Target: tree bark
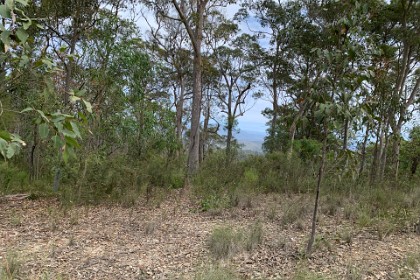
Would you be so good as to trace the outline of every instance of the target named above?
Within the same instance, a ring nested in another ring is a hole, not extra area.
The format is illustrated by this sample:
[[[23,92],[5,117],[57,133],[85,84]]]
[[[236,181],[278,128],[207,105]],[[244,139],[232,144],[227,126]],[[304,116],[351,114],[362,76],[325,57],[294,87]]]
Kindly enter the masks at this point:
[[[199,132],[201,110],[202,88],[202,55],[201,51],[204,25],[204,13],[208,0],[198,0],[196,3],[196,9],[195,14],[196,18],[193,29],[184,13],[182,8],[176,0],[171,0],[179,16],[181,21],[184,25],[190,38],[194,50],[193,69],[193,101],[192,108],[191,127],[189,141],[188,158],[187,167],[188,175],[192,175],[197,172],[199,165],[200,135],[200,130]]]
[[[360,164],[359,173],[359,177],[360,179],[363,173],[366,159],[366,148],[368,140],[370,127],[369,123],[366,127],[366,131],[363,142],[362,147],[361,155],[362,155]]]
[[[327,153],[327,146],[328,130],[326,122],[326,120],[324,120],[324,135],[322,153],[322,157],[318,173],[318,178],[316,190],[315,202],[312,220],[311,232],[306,252],[307,256],[310,256],[312,252],[313,246],[315,240],[316,226],[317,215],[319,206],[319,202],[320,190],[324,174],[325,165]]]

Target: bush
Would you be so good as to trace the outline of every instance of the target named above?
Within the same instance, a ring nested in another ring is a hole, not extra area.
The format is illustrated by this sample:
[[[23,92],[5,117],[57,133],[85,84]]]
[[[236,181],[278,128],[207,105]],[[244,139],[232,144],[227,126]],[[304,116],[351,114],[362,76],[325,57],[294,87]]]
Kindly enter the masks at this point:
[[[0,165],[0,193],[10,193],[21,192],[25,191],[28,187],[29,183],[29,176],[27,172],[23,171],[17,167],[14,166],[10,163],[6,162],[2,162]]]
[[[217,259],[228,258],[241,250],[241,244],[243,237],[242,233],[234,231],[231,227],[222,227],[220,228],[216,228],[212,233],[208,241],[208,245],[211,255]]]

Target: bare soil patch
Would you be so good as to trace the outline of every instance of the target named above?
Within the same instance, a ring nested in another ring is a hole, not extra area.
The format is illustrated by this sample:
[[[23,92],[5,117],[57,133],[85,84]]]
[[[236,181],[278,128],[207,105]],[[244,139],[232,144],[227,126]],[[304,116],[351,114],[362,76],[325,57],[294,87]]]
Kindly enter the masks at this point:
[[[178,195],[164,201],[157,206],[145,206],[140,203],[130,208],[112,205],[63,207],[55,199],[6,201],[0,203],[0,263],[4,268],[8,254],[15,253],[20,261],[20,279],[194,279],[198,272],[217,263],[209,253],[207,242],[209,235],[216,227],[227,226],[240,229],[249,227],[258,221],[263,225],[264,241],[250,252],[244,251],[227,260],[218,261],[218,265],[228,267],[236,273],[240,279],[294,279],[304,272],[310,275],[317,274],[328,279],[420,279],[420,269],[417,262],[410,266],[409,257],[420,253],[420,237],[413,232],[397,232],[380,239],[375,230],[361,229],[338,215],[333,217],[320,215],[317,247],[312,257],[308,259],[303,256],[309,230],[310,212],[300,222],[283,225],[281,219],[283,209],[282,205],[293,198],[261,196],[253,200],[252,206],[235,208],[219,212],[199,212],[196,205],[186,198],[180,199]]]

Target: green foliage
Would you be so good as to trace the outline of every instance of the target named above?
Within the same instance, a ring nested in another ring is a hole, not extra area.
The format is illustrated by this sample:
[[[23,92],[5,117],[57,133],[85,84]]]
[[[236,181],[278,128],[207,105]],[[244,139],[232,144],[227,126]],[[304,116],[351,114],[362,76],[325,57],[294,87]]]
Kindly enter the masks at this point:
[[[21,192],[25,190],[29,182],[29,175],[24,171],[20,168],[14,166],[8,162],[2,162],[0,165],[0,194],[2,193],[9,194],[15,192]]]
[[[322,143],[314,139],[300,139],[302,140],[298,140],[294,141],[294,149],[298,155],[300,159],[304,161],[305,162],[312,160],[314,160],[320,155],[322,147]]]

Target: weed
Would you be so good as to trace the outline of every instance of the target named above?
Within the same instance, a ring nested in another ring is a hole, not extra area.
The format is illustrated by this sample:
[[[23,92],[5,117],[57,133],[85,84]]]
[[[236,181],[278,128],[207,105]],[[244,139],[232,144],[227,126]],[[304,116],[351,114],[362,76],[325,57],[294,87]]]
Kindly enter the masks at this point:
[[[13,212],[10,218],[10,223],[14,226],[21,226],[22,224],[22,219],[21,215],[18,214]]]
[[[339,238],[344,241],[347,245],[351,245],[353,240],[353,235],[354,235],[352,230],[347,228],[347,229],[342,230],[339,234]]]
[[[357,212],[357,218],[356,223],[361,227],[366,227],[370,226],[374,223],[374,219],[371,216],[371,214],[369,210],[364,207],[360,208],[359,208]]]
[[[262,243],[263,239],[263,228],[261,223],[259,221],[251,226],[250,231],[246,237],[244,246],[247,251],[251,251],[252,250],[258,245]]]
[[[348,266],[347,264],[346,270],[345,279],[350,280],[359,280],[363,279],[363,273],[361,269],[353,265],[349,264]]]
[[[386,219],[381,219],[383,220],[378,221],[376,225],[376,230],[378,235],[378,239],[382,241],[382,240],[388,236],[393,232],[396,230],[396,225],[395,225],[390,221]]]
[[[329,251],[332,251],[332,245],[329,239],[324,237],[324,236],[319,235],[315,238],[314,249],[315,250],[323,250],[324,248]]]
[[[288,204],[284,208],[284,213],[281,219],[281,225],[285,226],[286,225],[293,223],[302,218],[303,218],[303,216],[307,214],[308,209],[305,203],[295,201]]]
[[[22,264],[17,253],[15,252],[8,252],[4,261],[1,267],[0,268],[0,279],[10,280],[14,279],[19,278],[20,271],[21,265]]]
[[[208,241],[208,245],[211,255],[217,259],[228,258],[237,253],[243,250],[251,251],[257,247],[257,245],[261,244],[263,240],[263,228],[261,223],[257,222],[250,227],[249,231],[238,230],[234,230],[230,227],[224,227],[216,228],[212,233]]]
[[[222,227],[220,228],[216,228],[212,233],[208,241],[208,245],[211,255],[217,259],[228,258],[241,250],[241,243],[243,239],[243,233],[234,231],[231,227]]]
[[[277,207],[273,206],[271,206],[268,210],[267,214],[267,218],[272,222],[274,222],[277,216]]]
[[[295,280],[321,280],[328,279],[314,272],[312,272],[305,268],[298,268],[298,271],[296,271],[292,279]]]
[[[155,231],[157,228],[157,223],[154,221],[151,221],[147,222],[144,226],[144,230],[146,235],[152,235]]]
[[[406,256],[405,261],[406,266],[407,266],[413,269],[419,269],[420,261],[420,253],[412,253]]]
[[[218,266],[212,266],[204,268],[195,275],[194,280],[234,280],[239,279],[231,269]]]

